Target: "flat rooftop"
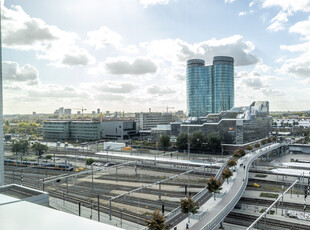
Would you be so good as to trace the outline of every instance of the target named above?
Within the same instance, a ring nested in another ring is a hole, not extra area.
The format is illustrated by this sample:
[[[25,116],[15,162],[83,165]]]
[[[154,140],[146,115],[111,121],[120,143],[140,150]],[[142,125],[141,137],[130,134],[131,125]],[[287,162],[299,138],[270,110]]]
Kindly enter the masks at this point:
[[[121,228],[91,220],[71,214],[60,211],[44,206],[27,201],[27,199],[32,199],[35,197],[39,197],[47,194],[43,192],[39,195],[35,195],[39,191],[16,185],[0,186],[0,215],[1,219],[0,224],[0,229],[21,230],[29,229],[34,230],[44,230],[67,229],[82,230],[89,229],[94,230],[98,229],[111,230],[121,230]],[[33,193],[34,197],[31,197],[31,193]],[[21,195],[19,192],[20,189]]]

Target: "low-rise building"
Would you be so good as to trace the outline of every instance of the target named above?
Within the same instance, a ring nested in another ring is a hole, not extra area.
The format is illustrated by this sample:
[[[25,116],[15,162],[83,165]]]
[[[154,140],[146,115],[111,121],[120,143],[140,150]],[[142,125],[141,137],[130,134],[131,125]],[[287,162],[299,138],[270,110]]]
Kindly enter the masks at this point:
[[[43,124],[43,138],[47,140],[65,140],[70,139],[70,121],[62,121],[56,120],[53,120],[49,121],[45,121]]]
[[[69,121],[57,120],[53,120],[51,121],[45,121],[43,124],[43,135],[44,139],[49,140],[74,140],[79,141],[96,140],[101,139],[101,137],[100,122],[94,121]]]
[[[103,139],[120,140],[133,139],[131,138],[137,136],[137,130],[136,123],[135,121],[127,120],[106,120],[101,123],[102,137]]]
[[[135,115],[135,119],[137,123],[137,126],[138,130],[150,130],[158,125],[166,125],[170,124],[171,121],[172,123],[172,113],[168,113],[152,112],[143,112],[139,113],[136,113]]]
[[[96,121],[71,121],[70,124],[70,139],[78,141],[97,140],[101,139],[101,131],[100,122]]]
[[[199,117],[193,118],[182,123],[172,123],[171,125],[172,135],[176,136],[182,132],[191,134],[197,131],[200,131],[206,135],[213,133],[219,134],[222,137],[225,144],[242,144],[247,143],[267,137],[268,137],[272,127],[272,118],[269,114],[269,101],[255,101],[250,106],[242,107],[235,107],[227,111],[223,111],[218,114],[209,114],[205,117]]]

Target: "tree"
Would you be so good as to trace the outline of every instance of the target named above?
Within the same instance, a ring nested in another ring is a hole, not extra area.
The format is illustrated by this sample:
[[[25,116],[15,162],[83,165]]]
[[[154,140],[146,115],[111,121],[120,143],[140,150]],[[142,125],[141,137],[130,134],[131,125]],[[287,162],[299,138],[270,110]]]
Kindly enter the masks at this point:
[[[238,158],[241,157],[245,156],[246,154],[246,152],[241,148],[236,149],[233,153],[233,156]]]
[[[41,158],[41,157],[44,153],[48,151],[48,149],[49,149],[47,145],[42,144],[38,142],[34,143],[31,147],[31,149],[33,149],[35,151],[39,158]]]
[[[204,141],[204,136],[201,131],[196,131],[198,132],[195,132],[191,135],[189,139],[190,139],[190,144],[191,148],[192,148],[196,150],[201,150],[202,144]]]
[[[21,140],[19,141],[13,142],[12,148],[11,150],[17,154],[18,153],[24,154],[28,152],[29,148],[29,142],[25,140]]]
[[[147,224],[148,229],[153,230],[162,230],[166,229],[166,221],[165,217],[161,214],[159,210],[155,210],[152,214],[152,219],[146,221],[146,226]]]
[[[221,150],[222,138],[216,133],[212,133],[207,136],[207,140],[208,146],[212,152],[221,152]]]
[[[233,175],[232,171],[228,168],[227,168],[223,171],[222,176],[224,180],[227,179],[227,185],[228,183],[228,179]]]
[[[255,143],[254,146],[255,148],[259,148],[260,146],[260,144],[259,143]]]
[[[261,141],[261,145],[263,145],[267,144],[267,140],[265,139]]]
[[[231,167],[238,165],[237,164],[236,160],[232,159],[230,159],[227,163],[228,166]]]
[[[86,164],[89,165],[90,165],[96,161],[92,158],[87,158],[86,160]]]
[[[182,212],[182,213],[187,214],[191,213],[194,214],[198,212],[199,206],[197,202],[194,202],[194,201],[188,194],[186,199],[182,199],[180,200],[180,204]]]
[[[246,148],[246,150],[250,150],[249,151],[253,149],[254,148],[250,145],[247,145]]]
[[[182,134],[178,135],[176,142],[176,147],[177,145],[178,150],[185,150],[187,149],[188,141],[188,135],[185,133],[180,133]]]
[[[162,135],[159,140],[159,146],[164,148],[165,150],[168,146],[169,148],[171,144],[170,141],[170,137],[167,135]]]
[[[207,183],[207,189],[212,193],[214,193],[214,200],[216,200],[216,193],[217,193],[222,189],[221,186],[221,182],[216,179],[215,177],[211,177]]]

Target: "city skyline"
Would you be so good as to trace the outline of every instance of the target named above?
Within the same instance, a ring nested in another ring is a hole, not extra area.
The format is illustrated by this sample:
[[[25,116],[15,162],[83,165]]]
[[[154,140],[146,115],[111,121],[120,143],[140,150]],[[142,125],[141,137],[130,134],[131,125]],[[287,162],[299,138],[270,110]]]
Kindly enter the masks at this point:
[[[309,104],[307,99],[310,95],[309,64],[310,40],[310,0],[297,2],[266,0],[256,0],[245,3],[239,0],[202,1],[178,0],[135,0],[75,1],[74,5],[67,1],[56,0],[48,4],[38,0],[5,0],[3,8],[3,89],[5,114],[24,113],[52,113],[58,107],[74,108],[87,107],[87,113],[100,107],[100,110],[137,112],[142,111],[162,111],[167,105],[172,106],[177,110],[186,110],[186,60],[196,58],[204,59],[207,65],[211,64],[213,56],[232,56],[235,60],[235,106],[247,105],[253,101],[270,101],[270,111],[309,110]]]

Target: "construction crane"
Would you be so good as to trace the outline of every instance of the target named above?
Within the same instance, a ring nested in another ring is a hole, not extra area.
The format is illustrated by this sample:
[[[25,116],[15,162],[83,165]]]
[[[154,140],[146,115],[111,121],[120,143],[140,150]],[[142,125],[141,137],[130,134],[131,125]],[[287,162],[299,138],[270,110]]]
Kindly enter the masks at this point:
[[[157,108],[162,108],[166,109],[167,113],[169,112],[169,109],[174,109],[174,107],[171,107],[167,106],[165,107],[154,107]]]
[[[87,110],[87,108],[86,110],[83,106],[82,108],[71,108],[74,110],[81,110],[82,112],[82,119],[83,117],[83,112]]]

